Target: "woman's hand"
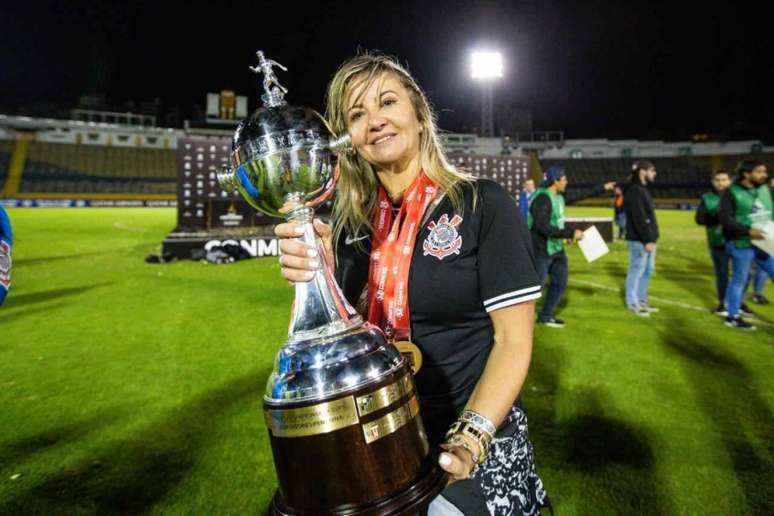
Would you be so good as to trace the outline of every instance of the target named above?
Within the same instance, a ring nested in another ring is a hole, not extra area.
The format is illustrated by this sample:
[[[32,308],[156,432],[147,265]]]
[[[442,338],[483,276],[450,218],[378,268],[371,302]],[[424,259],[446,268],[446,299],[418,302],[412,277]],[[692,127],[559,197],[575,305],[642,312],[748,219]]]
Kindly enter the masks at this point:
[[[471,453],[462,446],[453,444],[446,443],[441,445],[445,451],[440,454],[439,459],[439,465],[450,475],[449,484],[459,480],[464,480],[469,478],[475,466]]]
[[[274,230],[275,234],[280,240],[280,256],[279,260],[282,274],[285,279],[292,283],[299,282],[308,282],[314,277],[315,271],[321,268],[321,260],[317,249],[304,243],[300,238],[303,234],[303,227],[296,222],[291,221],[277,225]],[[316,235],[323,244],[328,263],[333,270],[334,265],[331,226],[315,218],[313,222]]]

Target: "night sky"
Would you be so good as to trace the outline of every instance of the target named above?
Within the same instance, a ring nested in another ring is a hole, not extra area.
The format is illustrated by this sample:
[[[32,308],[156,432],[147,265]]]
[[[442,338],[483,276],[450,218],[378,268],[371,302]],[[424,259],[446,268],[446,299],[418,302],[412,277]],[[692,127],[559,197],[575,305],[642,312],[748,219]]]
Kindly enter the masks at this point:
[[[379,50],[395,55],[410,68],[438,110],[442,129],[469,132],[479,123],[479,94],[475,83],[468,78],[467,57],[473,48],[493,47],[505,53],[506,76],[495,88],[495,105],[500,112],[516,107],[532,110],[535,130],[564,130],[567,137],[686,137],[693,132],[717,132],[744,128],[766,138],[774,132],[773,86],[768,76],[774,65],[771,24],[757,8],[744,7],[745,2],[729,2],[719,6],[698,2],[679,7],[677,2],[528,1],[352,2],[254,1],[250,2],[78,1],[47,2],[4,0],[0,3],[0,108],[46,103],[73,108],[79,95],[90,90],[105,93],[110,104],[161,98],[166,106],[179,106],[189,113],[193,103],[204,104],[206,92],[230,88],[249,96],[251,109],[257,106],[259,81],[248,69],[258,48],[290,69],[277,75],[289,90],[288,101],[322,109],[325,85],[340,63],[359,49]]]

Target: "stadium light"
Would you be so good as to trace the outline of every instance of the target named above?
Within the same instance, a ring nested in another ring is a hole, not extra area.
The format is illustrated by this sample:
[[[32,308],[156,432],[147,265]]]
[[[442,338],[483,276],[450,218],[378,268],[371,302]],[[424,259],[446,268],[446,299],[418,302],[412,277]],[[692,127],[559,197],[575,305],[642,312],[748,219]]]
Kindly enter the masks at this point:
[[[499,78],[503,78],[503,66],[502,55],[498,52],[485,52],[477,51],[472,53],[471,60],[471,78],[485,80]]]
[[[493,102],[493,80],[498,79],[503,77],[503,61],[501,53],[492,51],[474,51],[471,55],[471,78],[477,80],[481,83],[482,93],[481,128],[481,136],[488,137],[494,137]]]

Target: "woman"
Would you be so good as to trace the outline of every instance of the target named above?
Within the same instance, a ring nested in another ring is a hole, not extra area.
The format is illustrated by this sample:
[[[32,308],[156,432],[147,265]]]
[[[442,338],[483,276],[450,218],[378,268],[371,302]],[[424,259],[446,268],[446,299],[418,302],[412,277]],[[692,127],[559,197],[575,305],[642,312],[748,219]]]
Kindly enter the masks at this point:
[[[535,514],[549,502],[533,464],[532,448],[527,438],[527,420],[517,398],[528,370],[531,351],[535,299],[541,294],[526,226],[514,202],[496,183],[474,179],[456,170],[446,159],[439,143],[434,117],[425,96],[408,72],[389,57],[363,54],[344,63],[328,86],[327,117],[335,134],[350,133],[356,154],[340,157],[340,180],[333,212],[333,228],[315,220],[315,227],[336,266],[336,276],[348,300],[393,340],[421,355],[421,366],[415,377],[422,405],[421,411],[431,445],[442,445],[439,463],[449,474],[452,482],[429,507],[429,515],[462,514]],[[291,282],[308,281],[319,264],[315,250],[294,239],[298,234],[293,223],[278,224],[275,232],[281,239],[281,274]]]

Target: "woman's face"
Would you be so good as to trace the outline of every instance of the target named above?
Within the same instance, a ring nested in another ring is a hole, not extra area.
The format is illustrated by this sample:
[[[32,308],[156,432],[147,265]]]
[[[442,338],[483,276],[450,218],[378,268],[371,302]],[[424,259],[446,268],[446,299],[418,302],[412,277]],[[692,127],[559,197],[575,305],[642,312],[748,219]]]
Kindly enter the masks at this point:
[[[385,73],[368,84],[357,85],[352,89],[347,91],[345,104],[348,129],[353,145],[364,159],[378,167],[387,167],[407,163],[418,155],[420,146],[419,134],[422,130],[408,92],[396,77],[389,73]]]

